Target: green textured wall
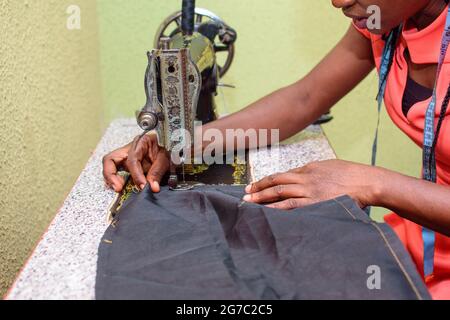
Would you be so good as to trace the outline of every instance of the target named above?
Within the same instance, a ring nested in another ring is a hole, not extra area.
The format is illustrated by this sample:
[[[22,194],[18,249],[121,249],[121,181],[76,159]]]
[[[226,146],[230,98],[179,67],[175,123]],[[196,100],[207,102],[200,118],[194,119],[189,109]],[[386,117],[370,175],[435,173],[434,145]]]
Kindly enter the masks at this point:
[[[66,28],[66,9],[74,1],[54,0],[0,0],[0,172],[0,298],[9,285],[49,223],[72,186],[101,135],[102,119],[101,83],[99,67],[98,34],[95,2],[91,0],[76,0],[82,11],[82,30],[70,31]]]
[[[238,110],[262,96],[280,87],[291,83],[303,76],[325,55],[344,34],[350,22],[342,13],[331,5],[331,1],[296,0],[274,1],[248,0],[225,0],[221,1],[198,0],[196,5],[213,11],[238,31],[237,54],[233,65],[223,82],[236,85],[237,89],[222,89],[223,95],[218,97],[219,109],[224,113]],[[119,0],[98,0],[101,42],[103,85],[107,117],[111,119],[121,116],[130,116],[144,103],[143,76],[146,65],[146,51],[152,48],[154,35],[159,25],[166,16],[179,9],[181,1],[135,0],[126,2]],[[374,98],[377,92],[377,76],[374,72],[364,82],[333,109],[335,120],[324,128],[339,158],[361,162],[369,163],[376,121],[376,104]],[[418,175],[420,166],[420,150],[407,139],[392,123],[384,112],[382,116],[379,159],[380,165],[412,175]],[[385,211],[376,209],[375,214],[378,220]],[[318,86],[317,90],[327,90]]]

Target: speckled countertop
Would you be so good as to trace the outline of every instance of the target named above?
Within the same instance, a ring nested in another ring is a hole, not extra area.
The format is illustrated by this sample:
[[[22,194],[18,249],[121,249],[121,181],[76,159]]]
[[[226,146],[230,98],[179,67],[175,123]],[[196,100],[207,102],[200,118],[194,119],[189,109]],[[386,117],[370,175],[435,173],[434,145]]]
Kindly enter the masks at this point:
[[[134,119],[121,119],[113,122],[107,130],[63,205],[22,270],[5,298],[13,300],[18,299],[70,299],[83,300],[95,299],[95,282],[98,246],[102,237],[108,226],[107,219],[107,209],[114,199],[114,193],[104,187],[102,175],[102,157],[107,153],[127,143],[140,132]],[[313,161],[335,158],[335,155],[320,127],[311,127],[281,145],[277,151],[263,150],[250,152],[249,160],[253,179],[259,179],[269,174],[288,170]],[[273,155],[278,154],[278,158]]]

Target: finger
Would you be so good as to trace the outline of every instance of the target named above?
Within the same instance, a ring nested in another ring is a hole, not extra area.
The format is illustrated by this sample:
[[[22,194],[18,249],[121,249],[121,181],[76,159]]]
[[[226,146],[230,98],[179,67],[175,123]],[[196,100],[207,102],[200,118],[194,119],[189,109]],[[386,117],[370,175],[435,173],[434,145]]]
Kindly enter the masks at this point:
[[[123,179],[117,176],[117,168],[119,164],[120,166],[121,161],[115,161],[111,156],[107,156],[103,158],[103,176],[106,184],[117,192],[120,192],[122,189],[124,184]]]
[[[148,173],[150,169],[152,164],[149,160],[145,159],[141,162],[141,164],[143,169],[144,175]]]
[[[287,199],[282,201],[267,205],[267,207],[275,209],[284,210],[290,210],[303,207],[314,204],[314,201],[309,198],[290,198],[292,199]]]
[[[122,176],[118,175],[113,175],[111,178],[113,182],[112,187],[114,191],[118,193],[122,191],[124,187],[125,183],[125,180]]]
[[[302,185],[298,184],[291,184],[287,185],[279,185],[269,188],[263,190],[259,192],[248,194],[243,198],[244,201],[256,203],[271,203],[276,201],[283,200],[291,198],[300,198],[305,196],[305,189]]]
[[[147,153],[145,149],[146,145],[140,137],[137,137],[134,141],[129,151],[127,162],[127,166],[135,184],[142,190],[144,189],[147,183],[141,162],[144,160],[144,157]]]
[[[158,154],[155,161],[151,167],[147,175],[147,180],[150,184],[151,188],[153,192],[160,192],[160,183],[162,179],[165,174],[169,169],[169,161],[164,151],[162,151],[158,153]]]
[[[248,193],[255,193],[274,186],[278,185],[282,185],[295,184],[300,182],[300,176],[293,172],[288,172],[284,173],[279,173],[270,175],[257,182],[254,183],[246,187],[245,191]]]
[[[103,171],[102,171],[105,182],[107,185],[112,186],[113,182],[111,177],[115,175],[117,173],[117,169],[115,164],[109,156],[105,156],[102,161],[103,163]]]
[[[135,159],[130,159],[127,161],[129,170],[135,185],[136,185],[142,190],[144,189],[147,183],[146,180],[145,176],[143,172],[143,169],[139,160]]]
[[[152,164],[156,159],[157,155],[159,151],[159,147],[156,134],[146,134],[142,136],[140,136],[138,141],[135,142],[135,147],[141,149],[143,153],[143,157],[148,157],[148,159]]]
[[[152,162],[155,162],[157,157],[160,150],[158,143],[156,134],[153,134],[149,136],[149,156]]]

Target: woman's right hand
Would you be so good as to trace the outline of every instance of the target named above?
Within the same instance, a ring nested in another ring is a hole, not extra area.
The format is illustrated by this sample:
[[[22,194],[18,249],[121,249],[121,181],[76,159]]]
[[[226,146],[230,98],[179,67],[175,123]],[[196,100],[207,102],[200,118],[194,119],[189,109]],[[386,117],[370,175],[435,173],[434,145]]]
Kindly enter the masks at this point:
[[[130,173],[134,182],[142,191],[148,182],[153,192],[159,192],[161,180],[169,168],[169,157],[166,151],[158,145],[156,134],[150,134],[136,137],[133,142],[106,155],[103,159],[103,174],[106,185],[110,187],[117,192],[121,192],[125,184],[124,178],[117,174],[119,170],[125,170]]]

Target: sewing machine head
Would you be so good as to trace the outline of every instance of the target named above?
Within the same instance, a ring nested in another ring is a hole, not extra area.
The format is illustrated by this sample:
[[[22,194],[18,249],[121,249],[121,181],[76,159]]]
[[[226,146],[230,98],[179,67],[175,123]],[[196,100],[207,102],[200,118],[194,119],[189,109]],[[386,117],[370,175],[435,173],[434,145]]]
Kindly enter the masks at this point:
[[[190,144],[194,136],[194,122],[199,121],[205,123],[215,120],[217,117],[214,99],[220,78],[226,73],[231,65],[234,55],[234,43],[237,36],[235,31],[216,15],[204,9],[195,8],[195,0],[183,0],[183,10],[172,15],[165,20],[158,31],[155,40],[155,49],[148,53],[148,64],[145,77],[146,104],[137,115],[138,124],[145,131],[156,130],[158,137],[158,143],[170,153]],[[220,52],[227,52],[227,57],[223,66],[219,66],[215,55]],[[171,185],[175,184],[176,173],[171,169]]]

